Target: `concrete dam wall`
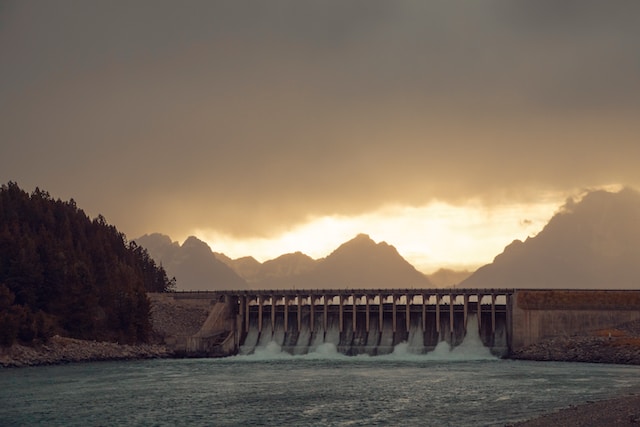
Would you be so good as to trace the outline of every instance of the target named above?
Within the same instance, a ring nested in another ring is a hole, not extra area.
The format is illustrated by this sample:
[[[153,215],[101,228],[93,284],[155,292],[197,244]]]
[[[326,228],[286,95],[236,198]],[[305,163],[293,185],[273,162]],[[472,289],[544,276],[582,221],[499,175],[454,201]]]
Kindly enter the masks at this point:
[[[175,337],[169,332],[164,333],[164,342],[186,355],[206,355],[249,354],[271,343],[291,354],[307,354],[327,345],[346,355],[379,355],[391,353],[398,344],[405,343],[409,352],[419,354],[430,352],[442,341],[454,347],[462,343],[470,330],[495,354],[503,356],[508,353],[510,319],[508,311],[510,292],[475,290],[390,290],[385,291],[365,290],[320,290],[315,291],[282,291],[173,293],[149,296],[154,301],[172,300],[172,305],[185,305],[198,301],[198,308],[209,307],[208,316],[199,329],[188,334]]]
[[[462,295],[420,295],[400,294],[392,295],[329,294],[301,296],[279,296],[266,299],[266,304],[254,300],[245,302],[248,309],[245,313],[239,351],[245,355],[274,342],[283,351],[293,354],[304,354],[317,351],[327,345],[345,355],[365,354],[374,356],[392,353],[398,344],[405,343],[408,352],[416,354],[423,354],[431,351],[444,340],[451,346],[456,346],[463,342],[469,328],[473,328],[484,344],[497,354],[504,355],[507,351],[507,327],[506,308],[504,304],[494,304],[492,312],[492,303],[481,304],[478,311],[478,299]]]
[[[154,325],[163,342],[180,354],[210,357],[252,353],[272,343],[290,354],[305,354],[328,346],[345,355],[388,355],[402,342],[410,353],[421,354],[431,352],[439,343],[446,342],[452,348],[460,345],[468,335],[474,335],[495,355],[505,357],[514,351],[553,337],[585,334],[640,319],[640,291],[546,290],[425,289],[421,290],[360,290],[180,292],[164,294],[150,294],[154,315]],[[163,314],[164,322],[156,320]]]
[[[625,323],[640,319],[640,291],[632,290],[517,290],[513,296],[511,350],[518,350],[548,338],[586,334],[599,330],[609,329]]]

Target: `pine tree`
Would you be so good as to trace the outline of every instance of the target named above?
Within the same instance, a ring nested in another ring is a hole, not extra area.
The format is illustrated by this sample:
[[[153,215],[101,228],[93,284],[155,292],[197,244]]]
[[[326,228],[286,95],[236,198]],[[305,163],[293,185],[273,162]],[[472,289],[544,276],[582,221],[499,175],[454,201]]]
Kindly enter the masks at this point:
[[[170,292],[175,285],[175,280],[168,280],[165,270],[151,259],[145,249],[127,241],[126,236],[108,223],[102,215],[90,220],[72,199],[68,202],[53,199],[48,192],[36,188],[30,195],[20,189],[14,181],[0,187],[0,345],[9,345],[17,340],[26,343],[36,340],[43,340],[56,331],[76,338],[115,340],[126,342],[144,341],[150,334],[149,305],[145,292]]]

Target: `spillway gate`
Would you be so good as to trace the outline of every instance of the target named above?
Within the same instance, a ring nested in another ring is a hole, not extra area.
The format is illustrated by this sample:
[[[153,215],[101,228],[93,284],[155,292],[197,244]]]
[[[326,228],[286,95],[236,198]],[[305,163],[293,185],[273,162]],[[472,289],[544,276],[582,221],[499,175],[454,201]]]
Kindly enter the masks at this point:
[[[326,290],[313,290],[218,291],[217,295],[233,305],[236,316],[237,346],[248,351],[267,340],[275,340],[284,349],[294,353],[305,352],[319,344],[331,342],[337,346],[340,352],[348,354],[383,354],[392,351],[394,346],[402,342],[409,342],[415,352],[429,352],[442,340],[453,346],[460,344],[467,334],[470,321],[484,344],[496,354],[506,354],[509,350],[513,289],[394,289],[388,290],[352,289]]]

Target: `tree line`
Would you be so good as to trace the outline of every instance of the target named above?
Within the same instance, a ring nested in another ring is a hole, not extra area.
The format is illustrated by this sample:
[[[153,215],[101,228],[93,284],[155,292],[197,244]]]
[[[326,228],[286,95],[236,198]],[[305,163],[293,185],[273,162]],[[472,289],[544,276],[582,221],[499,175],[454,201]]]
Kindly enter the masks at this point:
[[[30,194],[24,191],[13,181],[0,187],[0,345],[7,346],[17,342],[28,344],[36,341],[43,342],[56,333],[74,338],[131,343],[147,341],[151,332],[150,305],[145,292],[167,292],[175,288],[175,279],[169,279],[164,269],[153,261],[145,249],[130,241],[102,216],[91,220],[73,201],[54,200],[48,193],[37,188]]]

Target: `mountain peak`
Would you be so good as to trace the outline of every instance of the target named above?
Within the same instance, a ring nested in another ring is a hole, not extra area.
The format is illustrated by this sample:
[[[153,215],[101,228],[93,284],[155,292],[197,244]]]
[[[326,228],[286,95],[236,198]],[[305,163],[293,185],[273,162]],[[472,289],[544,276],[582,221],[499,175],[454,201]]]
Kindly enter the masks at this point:
[[[318,265],[312,272],[314,277],[309,279],[309,283],[319,287],[331,286],[353,288],[371,288],[430,287],[431,283],[425,275],[419,272],[400,255],[394,247],[384,242],[376,243],[366,234],[358,234],[355,238],[342,244],[327,257],[319,261]]]
[[[168,275],[176,277],[178,289],[187,290],[241,289],[247,288],[246,282],[233,271],[228,265],[217,259],[208,244],[194,236],[189,236],[181,246],[177,242],[171,243],[170,237],[159,235],[144,236],[137,239],[137,243],[146,248],[152,258],[163,265]]]
[[[569,199],[539,234],[523,242],[515,240],[489,264],[482,267],[460,285],[465,287],[552,288],[637,288],[637,279],[640,275],[640,252],[636,251],[640,244],[640,193],[627,188],[615,193],[600,190],[590,192],[578,199]]]
[[[159,247],[175,245],[180,245],[176,242],[173,242],[169,236],[164,234],[158,233],[153,233],[147,234],[133,240],[142,245],[148,249],[151,247]]]
[[[382,250],[387,252],[390,247],[393,252],[397,252],[393,246],[389,245],[385,242],[376,243],[369,235],[362,233],[352,239],[342,244],[326,258],[329,258],[338,254],[344,255],[352,253],[360,253],[364,251],[370,253],[374,253]]]
[[[359,233],[351,240],[354,241],[363,241],[371,242],[375,243],[368,234],[363,233]]]
[[[211,250],[211,247],[205,242],[201,240],[194,236],[190,236],[183,242],[182,247],[185,248],[195,248],[204,249],[206,246],[206,249]]]

